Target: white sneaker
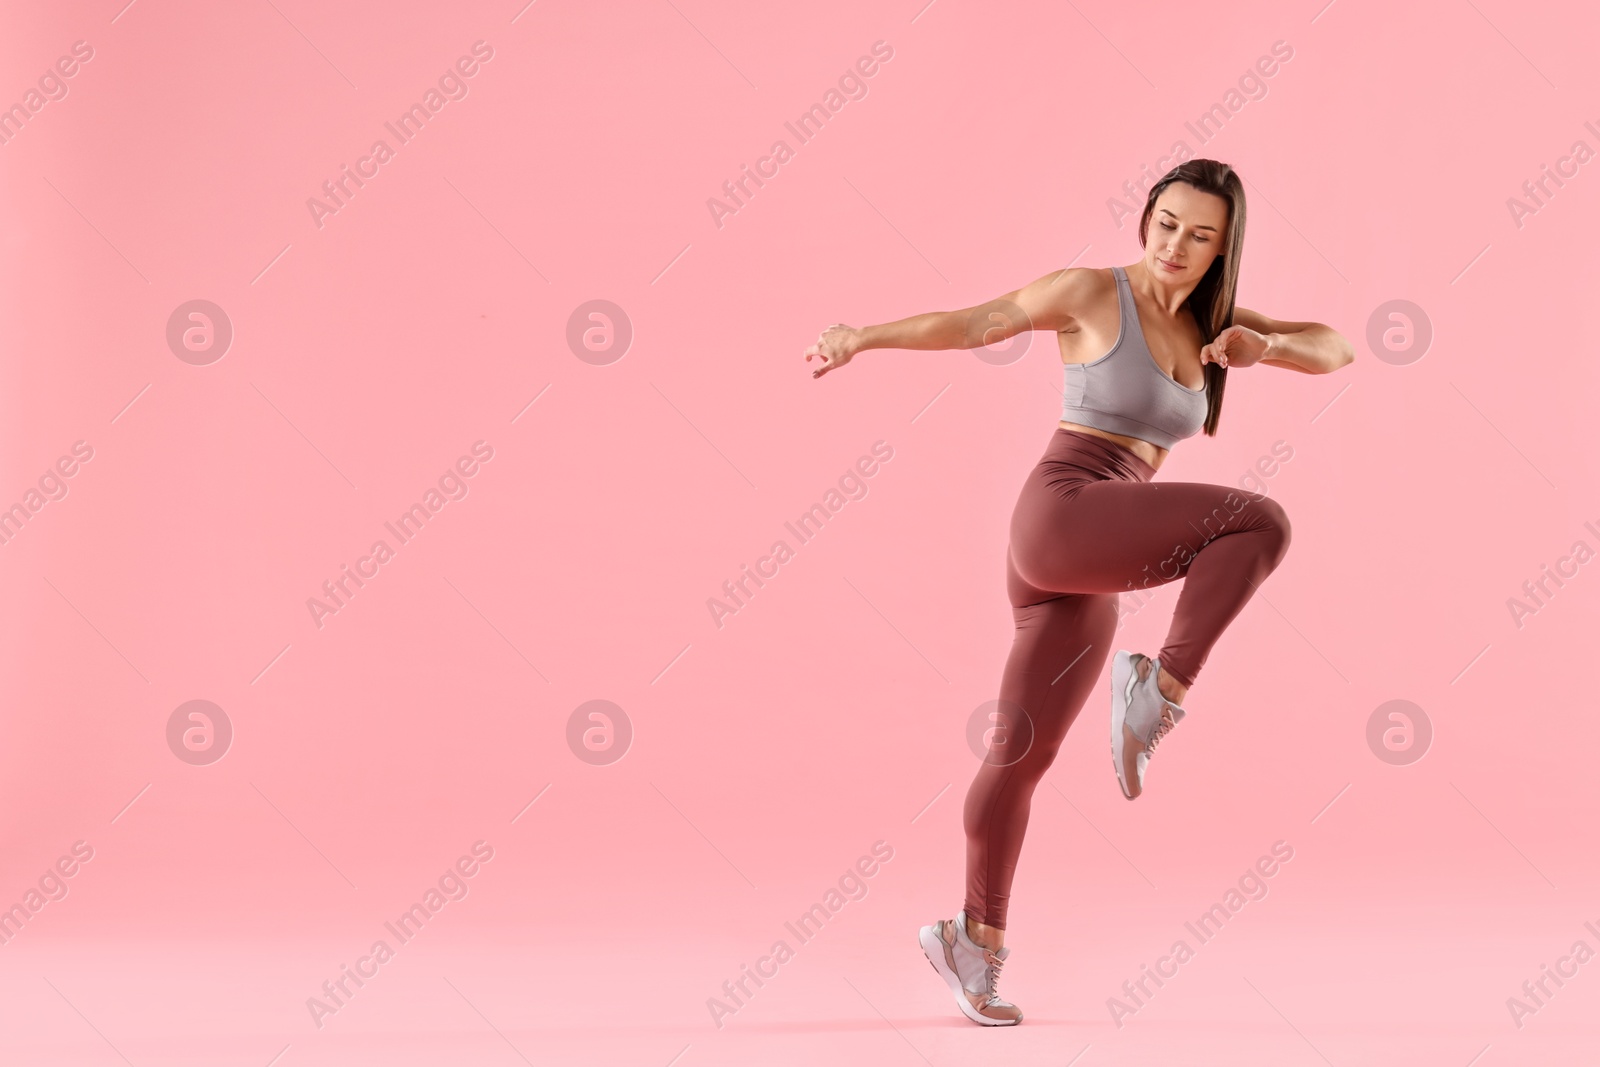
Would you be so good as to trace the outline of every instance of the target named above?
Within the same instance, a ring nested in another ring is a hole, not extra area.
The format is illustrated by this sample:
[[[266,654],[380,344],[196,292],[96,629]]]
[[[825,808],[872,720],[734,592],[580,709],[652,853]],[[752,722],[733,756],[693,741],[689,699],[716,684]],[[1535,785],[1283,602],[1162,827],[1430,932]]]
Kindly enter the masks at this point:
[[[1111,679],[1112,699],[1110,728],[1113,766],[1124,795],[1132,801],[1142,793],[1146,769],[1154,750],[1162,737],[1184,718],[1186,710],[1162,697],[1158,687],[1159,660],[1118,649],[1113,660]]]
[[[992,1026],[1015,1025],[1023,1019],[1020,1009],[1000,998],[996,992],[998,974],[1010,950],[1005,948],[992,952],[972,941],[967,933],[966,917],[963,910],[952,920],[939,920],[935,925],[920,927],[919,940],[930,963],[950,988],[962,1013],[978,1024]]]

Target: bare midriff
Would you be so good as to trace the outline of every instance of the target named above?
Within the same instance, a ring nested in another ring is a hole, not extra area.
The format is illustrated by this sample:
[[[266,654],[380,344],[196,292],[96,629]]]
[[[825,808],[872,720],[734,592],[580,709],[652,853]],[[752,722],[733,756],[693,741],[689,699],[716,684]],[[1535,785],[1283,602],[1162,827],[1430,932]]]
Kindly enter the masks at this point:
[[[1155,469],[1159,469],[1169,450],[1161,448],[1148,441],[1074,423],[1061,419],[1058,424],[1060,427],[1095,435],[1125,446]]]

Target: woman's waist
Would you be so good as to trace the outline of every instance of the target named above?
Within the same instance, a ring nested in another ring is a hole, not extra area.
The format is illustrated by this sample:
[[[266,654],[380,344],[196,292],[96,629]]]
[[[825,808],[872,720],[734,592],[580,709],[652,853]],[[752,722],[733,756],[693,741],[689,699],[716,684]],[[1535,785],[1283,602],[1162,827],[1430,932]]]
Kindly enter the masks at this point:
[[[1129,445],[1087,428],[1062,422],[1052,437],[1041,462],[1053,462],[1060,465],[1077,467],[1102,476],[1147,481],[1156,473],[1158,466]],[[1140,442],[1160,452],[1166,451],[1146,442]]]

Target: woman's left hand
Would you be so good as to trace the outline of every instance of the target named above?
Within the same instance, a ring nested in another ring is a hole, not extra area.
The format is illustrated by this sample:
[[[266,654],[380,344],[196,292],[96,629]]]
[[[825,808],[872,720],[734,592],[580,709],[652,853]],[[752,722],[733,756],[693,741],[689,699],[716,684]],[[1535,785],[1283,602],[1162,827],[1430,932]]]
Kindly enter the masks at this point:
[[[1201,349],[1200,360],[1203,366],[1208,363],[1215,363],[1225,368],[1232,366],[1247,367],[1268,356],[1270,341],[1268,336],[1241,325],[1233,325],[1220,332],[1215,340]]]

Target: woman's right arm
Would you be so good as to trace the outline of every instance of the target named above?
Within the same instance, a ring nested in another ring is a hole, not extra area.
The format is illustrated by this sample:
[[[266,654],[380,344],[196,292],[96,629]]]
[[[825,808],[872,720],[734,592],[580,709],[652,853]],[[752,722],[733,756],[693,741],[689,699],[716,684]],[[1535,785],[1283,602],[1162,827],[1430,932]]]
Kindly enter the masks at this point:
[[[867,326],[856,331],[854,347],[857,352],[872,349],[944,350],[966,348],[966,325],[971,308],[963,310],[927,312],[887,323]]]
[[[957,310],[922,313],[887,323],[857,329],[840,323],[829,327],[805,353],[808,362],[814,355],[823,359],[823,366],[812,374],[816,378],[848,362],[857,353],[868,349],[889,348],[920,350],[970,349],[997,344],[1025,330],[1060,330],[1072,320],[1068,308],[1087,280],[1088,268],[1071,268],[1050,273],[1019,289],[976,306]]]

